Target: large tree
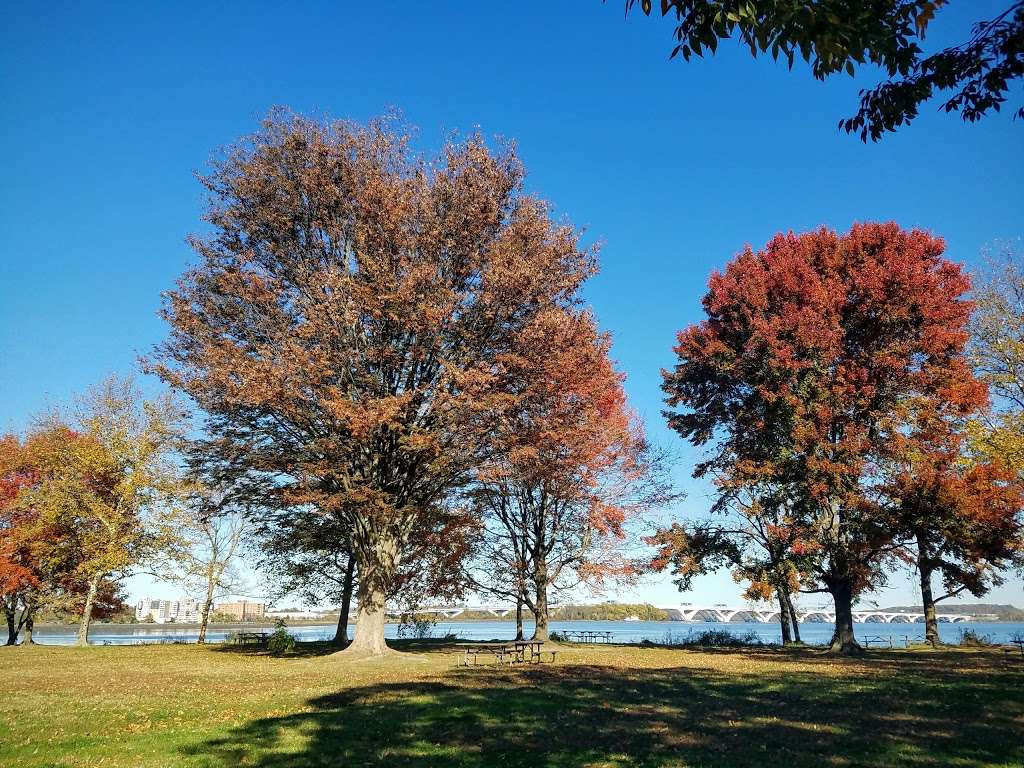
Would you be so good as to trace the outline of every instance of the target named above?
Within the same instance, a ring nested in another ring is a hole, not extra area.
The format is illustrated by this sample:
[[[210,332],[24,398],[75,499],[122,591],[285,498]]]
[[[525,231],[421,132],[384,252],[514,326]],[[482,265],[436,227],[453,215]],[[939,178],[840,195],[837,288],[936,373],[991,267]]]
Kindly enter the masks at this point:
[[[532,318],[545,309],[575,304],[581,283],[594,271],[593,255],[578,248],[575,230],[552,223],[546,205],[521,191],[522,167],[513,152],[493,153],[479,136],[448,146],[430,162],[410,151],[408,133],[383,120],[364,127],[345,122],[319,122],[278,112],[268,117],[260,132],[225,152],[202,182],[210,194],[208,235],[191,240],[200,261],[167,296],[165,312],[172,334],[153,354],[150,365],[167,383],[191,396],[206,415],[204,448],[211,472],[256,474],[265,480],[266,499],[281,508],[315,509],[342,522],[356,563],[358,610],[354,641],[346,653],[384,653],[384,607],[415,533],[444,530],[451,507],[443,503],[449,492],[465,484],[488,453],[493,424],[518,405],[515,393],[501,390],[500,360]]]
[[[903,231],[893,223],[856,225],[843,236],[824,229],[800,235],[778,235],[761,251],[745,250],[711,279],[704,303],[707,319],[679,333],[676,369],[663,373],[670,427],[695,444],[715,447],[695,472],[699,477],[710,472],[729,479],[718,492],[766,484],[787,490],[793,524],[818,550],[810,566],[810,577],[835,600],[836,625],[832,649],[844,653],[859,651],[853,632],[852,605],[856,596],[883,578],[886,559],[898,555],[905,533],[891,499],[885,497],[883,466],[901,459],[914,441],[901,439],[923,401],[946,413],[969,413],[983,387],[973,376],[963,353],[970,305],[963,297],[970,284],[958,266],[943,259],[943,242],[921,230]]]
[[[888,79],[862,94],[857,114],[838,123],[845,131],[875,140],[916,118],[921,104],[944,92],[941,110],[959,113],[965,121],[974,122],[992,111],[998,111],[1024,71],[1024,2],[1014,0],[998,15],[975,23],[969,40],[927,55],[923,49],[926,30],[938,10],[947,4],[947,0],[872,0],[865,2],[837,0],[660,0],[660,14],[675,17],[677,43],[670,54],[688,60],[695,55],[714,54],[720,41],[735,38],[754,55],[770,53],[774,59],[784,58],[791,68],[798,57],[804,60],[818,80],[842,73],[852,75],[863,65],[879,68]],[[650,0],[639,0],[642,11],[649,15],[656,5]],[[627,13],[638,0],[625,0]],[[1015,116],[1024,118],[1024,107],[1019,107]]]

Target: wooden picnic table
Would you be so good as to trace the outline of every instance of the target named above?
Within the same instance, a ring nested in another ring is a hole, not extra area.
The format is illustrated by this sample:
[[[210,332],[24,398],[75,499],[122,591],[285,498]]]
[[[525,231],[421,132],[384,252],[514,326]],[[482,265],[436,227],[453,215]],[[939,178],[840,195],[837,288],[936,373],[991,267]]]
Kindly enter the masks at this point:
[[[1024,638],[1016,639],[1010,639],[1008,642],[1009,645],[1015,645],[1020,651],[1023,656],[1024,654]]]
[[[564,633],[567,637],[577,642],[592,643],[601,642],[610,643],[613,633],[609,631],[583,630],[577,630],[575,631],[568,631]]]
[[[267,643],[270,633],[266,632],[261,632],[248,631],[244,632],[236,632],[234,635],[234,644],[243,644],[254,643],[262,645]]]
[[[524,663],[542,663],[545,654],[550,654],[550,662],[554,663],[557,651],[551,650],[545,650],[543,641],[529,640],[517,641],[502,643],[490,643],[462,646],[462,656],[459,662],[459,666],[479,666],[479,656],[493,656],[496,666],[519,664]]]
[[[893,648],[892,638],[889,636],[873,635],[864,636],[862,640],[865,648],[870,648],[872,642],[878,645],[888,644],[889,648]]]

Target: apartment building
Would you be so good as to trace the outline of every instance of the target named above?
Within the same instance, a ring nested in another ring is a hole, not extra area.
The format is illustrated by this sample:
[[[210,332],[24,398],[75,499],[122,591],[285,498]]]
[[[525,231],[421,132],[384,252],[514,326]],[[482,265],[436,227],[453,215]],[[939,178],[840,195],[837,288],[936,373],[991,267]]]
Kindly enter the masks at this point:
[[[173,600],[163,600],[146,597],[137,603],[135,612],[136,618],[139,622],[168,623],[196,623],[199,619],[199,603],[193,599],[185,598]]]
[[[241,621],[260,619],[265,616],[266,606],[264,603],[255,603],[242,600],[237,602],[227,602],[217,604],[214,608],[214,613],[224,614],[228,614]]]

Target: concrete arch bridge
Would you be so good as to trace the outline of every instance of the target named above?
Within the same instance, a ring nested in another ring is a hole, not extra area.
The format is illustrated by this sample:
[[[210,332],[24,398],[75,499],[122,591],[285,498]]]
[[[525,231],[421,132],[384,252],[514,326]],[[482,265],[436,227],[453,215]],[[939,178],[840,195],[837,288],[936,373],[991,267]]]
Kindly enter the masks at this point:
[[[515,613],[515,606],[495,605],[483,605],[479,606],[462,605],[458,606],[435,606],[416,608],[415,614],[422,614],[435,615],[447,619],[453,619],[465,613],[492,615],[498,618],[504,618]],[[388,609],[386,615],[398,617],[405,612]]]
[[[679,606],[657,606],[665,612],[670,620],[690,622],[746,622],[771,623],[779,621],[778,609],[758,608],[749,606],[703,605],[685,605]],[[490,605],[452,605],[423,607],[416,610],[418,614],[434,615],[446,619],[455,619],[466,613],[490,615],[496,618],[505,618],[515,613],[515,606],[494,604]],[[895,612],[872,610],[853,610],[853,618],[856,623],[924,623],[924,614],[920,612]],[[796,609],[799,622],[823,622],[830,623],[835,621],[835,611],[823,608]],[[964,614],[947,614],[939,613],[936,618],[942,622],[956,623],[971,621],[977,617]],[[388,610],[388,615],[396,617],[402,615],[400,611]]]
[[[679,607],[658,607],[667,613],[670,619],[681,621],[740,622],[770,623],[779,621],[779,610],[761,609],[745,606],[700,606],[684,605]],[[892,612],[873,610],[858,611],[853,610],[853,620],[858,623],[907,623],[924,622],[924,614],[920,612]],[[835,622],[835,611],[821,608],[817,609],[796,610],[799,622]],[[962,614],[937,614],[937,620],[944,622],[961,622],[973,620],[973,616]]]

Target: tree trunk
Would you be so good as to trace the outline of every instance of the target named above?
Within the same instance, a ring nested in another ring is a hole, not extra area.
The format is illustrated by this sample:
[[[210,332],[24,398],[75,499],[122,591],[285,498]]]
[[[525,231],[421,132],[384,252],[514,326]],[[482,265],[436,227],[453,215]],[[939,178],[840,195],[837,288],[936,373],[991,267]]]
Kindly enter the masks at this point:
[[[791,619],[782,589],[780,586],[777,590],[777,597],[779,605],[779,620],[781,631],[783,647],[792,644],[791,627]]]
[[[854,636],[852,606],[853,592],[853,580],[845,579],[832,582],[826,585],[834,600],[836,617],[834,634],[829,648],[829,652],[842,655],[860,655],[863,651],[862,647],[858,644]]]
[[[385,603],[383,595],[379,593],[373,593],[361,583],[358,589],[359,603],[353,640],[345,650],[339,653],[350,655],[371,655],[378,656],[390,652],[384,638],[385,615]]]
[[[935,603],[932,588],[932,577],[934,568],[931,561],[926,538],[919,533],[917,537],[918,549],[918,564],[923,610],[926,628],[925,637],[927,643],[936,646],[940,643]]]
[[[535,589],[534,612],[536,617],[534,634],[532,639],[540,641],[548,641],[549,634],[548,630],[547,571],[547,563],[541,558],[537,563],[534,570],[534,585]]]
[[[384,637],[386,614],[386,599],[398,569],[402,542],[391,530],[376,529],[367,523],[358,526],[352,541],[352,551],[358,576],[356,588],[358,599],[358,609],[353,640],[344,650],[338,651],[339,655],[360,657],[367,655],[379,656],[390,652]]]
[[[333,643],[339,645],[346,645],[348,641],[348,625],[355,574],[355,561],[353,556],[349,554],[344,578],[342,598],[336,633],[333,639]]]
[[[397,541],[373,542],[369,548],[357,548],[354,553],[357,559],[356,565],[359,575],[357,587],[358,607],[353,640],[344,650],[337,652],[348,656],[383,655],[389,652],[384,636],[387,588],[391,585],[393,576],[397,569]]]
[[[88,645],[88,636],[91,620],[93,605],[98,588],[100,576],[97,574],[90,582],[85,604],[76,642],[77,646],[84,646]]]
[[[8,636],[6,645],[11,646],[17,643],[18,628],[16,621],[16,612],[17,598],[13,596],[9,598],[3,598],[4,610],[8,632]]]
[[[516,633],[515,640],[524,640],[523,613],[524,601],[521,589],[517,595],[516,616]]]
[[[212,606],[216,580],[209,574],[206,593],[201,613],[197,644],[205,644],[207,627]]]
[[[24,608],[25,615],[23,615],[24,623],[24,645],[30,645],[34,644],[33,634],[34,628],[34,605],[26,604]]]
[[[791,621],[793,633],[793,638],[795,643],[801,643],[799,624],[799,619],[793,604],[791,595],[787,588],[783,593],[786,605]]]

